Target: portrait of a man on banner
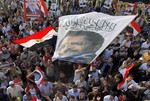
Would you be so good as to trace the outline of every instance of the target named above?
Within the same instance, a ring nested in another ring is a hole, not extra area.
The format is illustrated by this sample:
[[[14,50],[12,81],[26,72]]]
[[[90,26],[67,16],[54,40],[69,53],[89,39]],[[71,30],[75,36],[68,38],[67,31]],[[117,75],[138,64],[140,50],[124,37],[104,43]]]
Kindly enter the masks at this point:
[[[81,30],[77,31],[69,30],[71,31],[68,31],[65,37],[61,40],[57,50],[59,55],[63,58],[68,59],[72,61],[81,62],[87,63],[93,60],[96,55],[95,53],[97,52],[104,42],[104,38],[99,34],[91,31],[85,31]]]
[[[40,16],[41,12],[41,7],[37,4],[41,2],[38,0],[26,0],[26,16]]]

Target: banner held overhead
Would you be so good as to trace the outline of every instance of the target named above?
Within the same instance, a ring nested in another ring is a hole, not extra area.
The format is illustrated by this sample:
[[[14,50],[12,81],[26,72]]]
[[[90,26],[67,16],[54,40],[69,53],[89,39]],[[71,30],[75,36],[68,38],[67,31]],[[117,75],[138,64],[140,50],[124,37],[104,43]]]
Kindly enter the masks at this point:
[[[84,63],[89,64],[106,48],[121,31],[136,17],[135,15],[127,16],[111,16],[106,14],[94,12],[90,13],[88,13],[76,15],[72,15],[64,16],[59,18],[59,24],[58,37],[56,47],[55,53],[54,51],[53,61],[57,59],[67,61],[79,63]]]

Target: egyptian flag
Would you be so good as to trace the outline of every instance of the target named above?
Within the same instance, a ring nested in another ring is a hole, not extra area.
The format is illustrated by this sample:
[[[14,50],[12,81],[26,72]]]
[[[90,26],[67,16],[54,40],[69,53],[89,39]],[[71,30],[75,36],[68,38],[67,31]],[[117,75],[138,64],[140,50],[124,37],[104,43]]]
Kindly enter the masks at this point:
[[[91,62],[89,71],[92,71],[93,67],[93,64]]]
[[[141,32],[140,26],[139,26],[134,20],[130,23],[133,29],[133,35],[135,36]]]
[[[41,1],[37,3],[40,5],[41,5],[41,10],[43,14],[48,15],[48,10],[46,5],[44,1],[45,0],[39,0]]]
[[[38,32],[36,32],[36,33],[21,39],[15,40],[12,42],[22,45],[24,47],[28,48],[38,43],[44,42],[45,40],[49,40],[50,39],[54,36],[57,36],[57,32],[54,30],[53,30],[52,26],[50,26]]]
[[[141,31],[140,26],[133,20],[130,24],[126,29],[129,35],[130,33],[131,35],[131,33],[135,36],[139,34]]]
[[[129,72],[134,66],[134,64],[132,64],[126,68],[122,69],[121,69],[118,71],[122,74],[123,78],[123,81],[122,82],[118,84],[118,88],[121,88],[123,84],[124,84],[128,74],[129,74]]]
[[[44,73],[39,67],[35,70],[34,75],[35,79],[35,83],[38,85],[44,82]]]

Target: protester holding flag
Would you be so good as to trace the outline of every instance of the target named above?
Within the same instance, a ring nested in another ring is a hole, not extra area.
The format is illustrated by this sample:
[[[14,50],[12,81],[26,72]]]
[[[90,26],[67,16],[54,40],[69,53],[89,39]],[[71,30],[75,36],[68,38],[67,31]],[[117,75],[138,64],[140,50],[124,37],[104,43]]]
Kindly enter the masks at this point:
[[[125,91],[127,91],[129,85],[132,84],[133,84],[134,88],[138,90],[139,89],[143,89],[144,91],[145,87],[140,87],[133,79],[133,75],[130,74],[130,76],[129,74],[125,80],[125,82],[121,85],[119,85],[118,89]]]

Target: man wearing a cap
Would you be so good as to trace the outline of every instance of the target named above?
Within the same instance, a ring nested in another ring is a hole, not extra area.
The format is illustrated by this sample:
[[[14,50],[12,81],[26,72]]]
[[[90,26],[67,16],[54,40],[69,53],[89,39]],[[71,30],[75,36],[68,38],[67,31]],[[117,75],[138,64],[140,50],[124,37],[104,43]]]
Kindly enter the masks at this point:
[[[13,81],[10,81],[9,83],[9,87],[7,89],[7,94],[8,94],[10,98],[17,97],[18,97],[22,98],[22,93],[24,90],[21,86],[17,85],[15,85]]]

